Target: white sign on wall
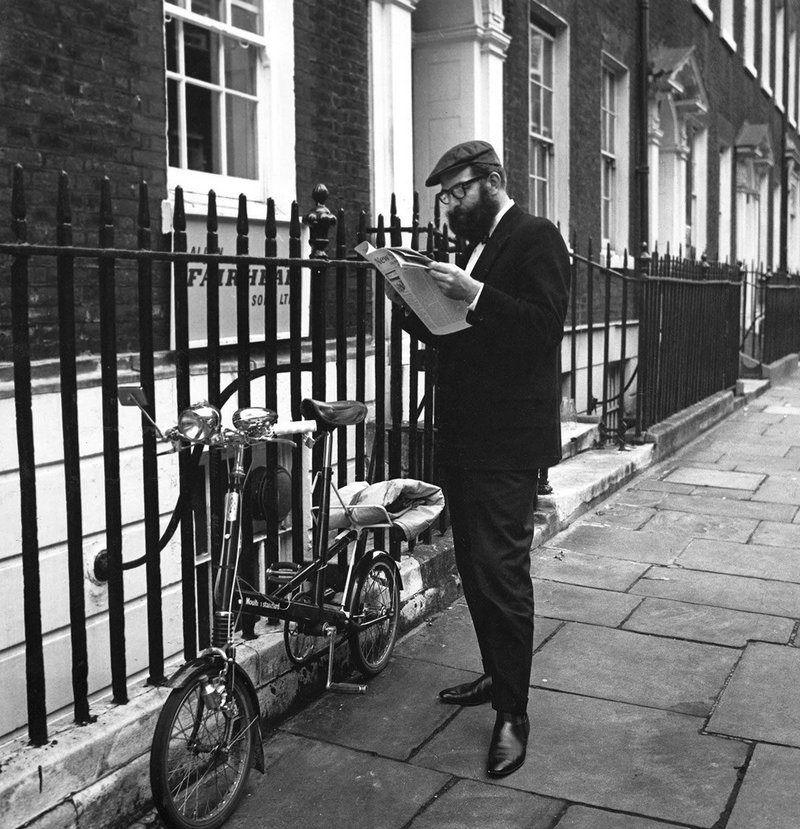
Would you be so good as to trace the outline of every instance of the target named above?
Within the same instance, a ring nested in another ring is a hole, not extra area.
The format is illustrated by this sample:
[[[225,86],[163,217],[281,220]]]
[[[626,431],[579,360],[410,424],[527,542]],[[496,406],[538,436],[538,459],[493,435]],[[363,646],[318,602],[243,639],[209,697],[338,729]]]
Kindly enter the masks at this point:
[[[208,344],[207,325],[208,262],[190,262],[187,269],[189,347],[201,347]],[[237,272],[235,262],[222,262],[219,266],[219,335],[221,344],[235,344],[237,340],[236,293]],[[264,317],[268,283],[266,263],[251,263],[248,276],[249,286],[248,302],[250,341],[264,340]],[[289,320],[290,298],[288,267],[277,267],[275,286],[278,339],[286,339],[290,336]],[[207,230],[204,219],[187,217],[187,249],[191,252],[206,253]],[[218,225],[218,242],[220,253],[233,255],[236,250],[236,220],[220,219]],[[249,226],[250,256],[264,255],[264,223],[251,222]],[[279,225],[277,232],[277,255],[281,258],[289,258],[288,224]],[[309,272],[303,269],[300,297],[296,298],[307,309],[309,290]],[[308,336],[308,312],[301,313],[301,336]],[[174,344],[174,306],[173,302],[172,328]]]

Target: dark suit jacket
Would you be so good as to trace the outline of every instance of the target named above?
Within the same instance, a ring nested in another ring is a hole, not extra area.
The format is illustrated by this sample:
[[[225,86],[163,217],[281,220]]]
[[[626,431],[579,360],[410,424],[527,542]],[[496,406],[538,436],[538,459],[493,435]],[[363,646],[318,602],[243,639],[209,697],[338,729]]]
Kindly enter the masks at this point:
[[[444,336],[433,336],[414,315],[406,318],[405,328],[438,351],[436,410],[438,416],[437,457],[440,463],[473,468],[500,469],[525,469],[554,466],[561,458],[559,351],[568,300],[570,266],[567,248],[557,228],[549,220],[533,217],[514,204],[498,223],[473,270],[472,277],[485,283],[475,311],[464,312],[471,328]],[[458,263],[463,268],[471,254],[469,249]]]

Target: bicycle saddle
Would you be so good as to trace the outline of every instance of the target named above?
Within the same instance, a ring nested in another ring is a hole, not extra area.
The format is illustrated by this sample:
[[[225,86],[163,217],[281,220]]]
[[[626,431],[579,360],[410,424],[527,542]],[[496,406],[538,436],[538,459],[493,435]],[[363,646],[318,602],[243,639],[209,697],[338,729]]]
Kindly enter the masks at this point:
[[[302,400],[301,409],[303,418],[316,420],[320,428],[330,430],[339,426],[355,425],[364,421],[368,410],[364,403],[357,401],[347,401],[324,402],[307,398]]]

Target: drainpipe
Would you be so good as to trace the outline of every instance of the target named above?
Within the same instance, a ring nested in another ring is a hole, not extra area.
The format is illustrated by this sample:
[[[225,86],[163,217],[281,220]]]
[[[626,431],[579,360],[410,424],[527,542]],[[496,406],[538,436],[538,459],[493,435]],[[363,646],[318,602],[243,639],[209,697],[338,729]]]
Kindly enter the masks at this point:
[[[787,156],[787,139],[789,108],[789,50],[788,46],[789,14],[788,3],[784,8],[782,73],[783,71],[783,111],[781,121],[780,160],[780,184],[781,190],[779,228],[779,259],[778,268],[781,275],[785,277],[788,273],[788,192],[789,182]]]
[[[640,44],[639,67],[639,139],[637,151],[638,156],[636,170],[638,178],[638,209],[639,217],[637,255],[641,254],[649,240],[649,203],[648,114],[649,47],[649,0],[639,0],[639,40]]]

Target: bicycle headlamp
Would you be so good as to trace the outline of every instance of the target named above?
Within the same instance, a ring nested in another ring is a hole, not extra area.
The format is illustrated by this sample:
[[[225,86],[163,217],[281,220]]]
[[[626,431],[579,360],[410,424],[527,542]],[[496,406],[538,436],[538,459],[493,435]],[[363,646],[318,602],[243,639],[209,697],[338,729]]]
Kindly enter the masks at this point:
[[[273,410],[262,407],[248,407],[237,410],[234,414],[232,420],[234,427],[241,433],[251,437],[259,437],[263,435],[265,431],[277,421],[277,413]]]
[[[177,426],[179,432],[186,439],[194,442],[207,440],[219,427],[221,419],[219,409],[204,401],[191,406],[180,413]]]

